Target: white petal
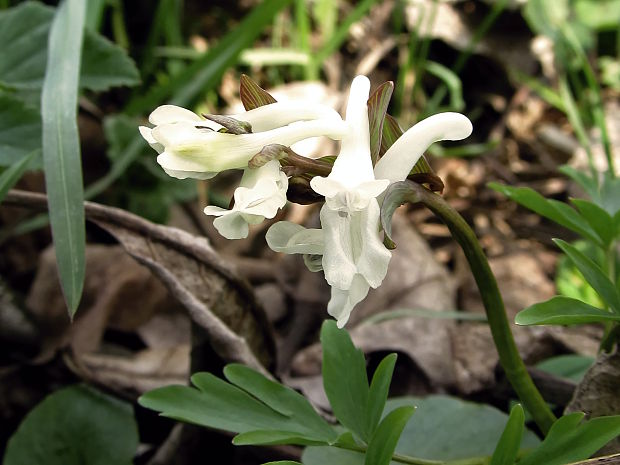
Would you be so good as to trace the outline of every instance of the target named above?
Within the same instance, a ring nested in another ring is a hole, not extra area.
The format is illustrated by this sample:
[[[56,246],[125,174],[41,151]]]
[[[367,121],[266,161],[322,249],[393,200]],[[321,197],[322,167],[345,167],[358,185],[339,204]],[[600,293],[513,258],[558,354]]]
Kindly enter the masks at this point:
[[[370,82],[365,76],[358,76],[352,81],[346,113],[346,122],[349,128],[347,135],[342,140],[341,149],[329,177],[338,181],[346,187],[351,188],[362,182],[374,180],[373,168],[370,156],[370,143],[367,101],[369,96]]]
[[[335,287],[331,288],[331,298],[328,304],[327,312],[337,320],[337,326],[340,328],[344,327],[347,322],[354,307],[365,298],[370,288],[362,276],[357,275],[353,278],[351,287],[346,290],[342,290]]]
[[[265,146],[271,144],[280,144],[288,146],[298,141],[311,137],[322,135],[334,138],[340,138],[346,131],[346,126],[344,122],[321,120],[296,122],[284,127],[257,133],[237,135],[197,129],[189,123],[164,124],[152,129],[152,136],[156,141],[165,146],[167,152],[172,153],[176,156],[188,160],[188,165],[195,168],[180,168],[165,165],[167,158],[162,159],[161,165],[169,169],[176,170],[199,171],[201,166],[203,171],[216,172],[232,169],[246,168],[249,160]]]
[[[195,159],[179,156],[174,153],[166,151],[157,156],[157,162],[160,164],[167,174],[173,177],[181,179],[189,178],[200,179],[209,179],[217,175],[218,171],[209,171],[207,167]]]
[[[389,180],[373,180],[364,182],[353,188],[348,188],[332,178],[328,177],[327,178],[316,176],[309,182],[314,191],[325,196],[327,204],[331,210],[346,211],[358,211],[366,208],[371,199],[373,199],[379,195],[389,186]]]
[[[149,145],[159,153],[164,152],[164,146],[155,140],[152,135],[152,129],[148,127],[144,126],[139,126],[139,131],[142,137],[146,140]]]
[[[356,230],[356,223],[359,218],[359,212],[351,213],[332,210],[325,204],[321,209],[320,217],[324,238],[323,266],[326,281],[332,286],[341,289],[348,289],[351,285],[353,277],[357,272],[356,262],[356,256],[359,249],[359,235]]]
[[[469,136],[472,131],[472,124],[466,116],[458,113],[448,112],[431,116],[421,121],[405,132],[388,150],[375,166],[374,172],[377,179],[387,179],[393,182],[405,180],[416,163],[429,146],[435,142],[443,140],[460,140]]]
[[[290,254],[308,254],[319,255],[323,254],[324,243],[323,238],[323,231],[320,229],[307,229],[295,223],[284,221],[280,221],[271,226],[266,234],[266,240],[269,247],[275,251]]]
[[[240,239],[248,237],[249,231],[248,222],[241,212],[229,211],[227,213],[215,219],[213,223],[214,226],[222,236],[228,239]]]
[[[204,121],[199,116],[191,111],[181,107],[173,105],[162,105],[155,109],[149,116],[149,122],[155,126],[163,124],[181,122],[188,122],[195,123]]]
[[[287,125],[296,121],[303,121],[319,119],[323,119],[341,121],[342,119],[338,113],[330,107],[323,105],[310,102],[296,101],[285,101],[262,106],[237,115],[232,115],[233,118],[250,123],[252,127],[253,132],[260,132],[269,130]]]
[[[226,209],[216,206],[210,205],[206,207],[205,207],[203,211],[206,215],[215,216],[222,216],[228,214],[231,210]]]
[[[368,208],[362,212],[362,217],[360,223],[360,230],[361,252],[356,263],[358,272],[363,276],[371,287],[376,288],[381,284],[387,273],[389,262],[391,258],[391,252],[386,248],[381,239],[378,232],[380,217],[380,208],[377,200],[373,199],[369,204]]]

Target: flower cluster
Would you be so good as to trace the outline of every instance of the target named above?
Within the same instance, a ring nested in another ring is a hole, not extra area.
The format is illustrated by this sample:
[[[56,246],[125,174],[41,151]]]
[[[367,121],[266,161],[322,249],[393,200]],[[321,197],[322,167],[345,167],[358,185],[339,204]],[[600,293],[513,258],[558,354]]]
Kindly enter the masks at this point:
[[[392,253],[383,245],[380,228],[380,210],[384,192],[391,183],[404,180],[427,148],[434,142],[442,140],[458,140],[468,137],[472,130],[471,122],[459,113],[443,113],[429,117],[410,128],[392,145],[373,167],[371,156],[367,100],[371,84],[365,76],[358,76],[352,82],[344,121],[334,110],[320,105],[273,103],[231,117],[246,123],[251,132],[240,134],[227,133],[218,125],[182,108],[166,105],[154,110],[149,119],[154,128],[140,127],[141,134],[159,154],[158,162],[169,175],[181,178],[207,179],[226,169],[244,169],[241,185],[234,192],[234,207],[228,210],[212,206],[205,207],[205,214],[217,216],[213,224],[223,236],[233,239],[248,237],[248,224],[256,224],[275,215],[285,204],[288,181],[277,160],[270,161],[258,168],[248,168],[248,161],[268,144],[289,145],[310,137],[325,136],[341,141],[340,151],[328,177],[314,176],[310,182],[312,190],[326,199],[320,213],[321,229],[311,229],[289,222],[279,222],[271,226],[266,237],[269,247],[278,252],[303,255],[307,266],[313,271],[323,270],[332,292],[327,312],[337,319],[339,328],[345,325],[354,306],[364,299],[371,288],[379,287],[386,274]]]

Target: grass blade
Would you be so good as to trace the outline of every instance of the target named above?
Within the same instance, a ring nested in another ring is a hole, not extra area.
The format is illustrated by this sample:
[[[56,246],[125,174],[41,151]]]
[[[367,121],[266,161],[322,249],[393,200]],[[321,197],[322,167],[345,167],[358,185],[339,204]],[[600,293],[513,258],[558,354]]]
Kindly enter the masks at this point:
[[[46,70],[42,93],[42,123],[43,157],[49,206],[51,227],[61,284],[70,315],[74,315],[81,297],[84,277],[85,224],[83,206],[83,187],[81,167],[80,144],[77,123],[77,107],[78,87],[86,3],[81,0],[67,0],[57,9],[50,32],[48,48],[48,65]]]
[[[39,150],[35,150],[21,160],[13,164],[0,174],[0,204],[9,190],[17,182],[29,166],[31,161],[39,152]]]

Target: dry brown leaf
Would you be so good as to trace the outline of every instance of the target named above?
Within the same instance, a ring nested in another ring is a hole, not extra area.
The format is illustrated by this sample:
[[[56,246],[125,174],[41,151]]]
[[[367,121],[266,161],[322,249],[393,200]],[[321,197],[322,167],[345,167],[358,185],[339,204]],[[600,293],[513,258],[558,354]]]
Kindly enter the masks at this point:
[[[188,311],[191,317],[206,333],[213,348],[225,361],[242,363],[264,372],[271,367],[274,360],[275,348],[270,329],[264,311],[257,302],[251,289],[211,247],[206,239],[197,237],[178,229],[155,224],[120,209],[108,207],[90,202],[85,202],[86,217],[115,237],[130,255],[153,272],[166,286],[170,292]],[[46,209],[47,203],[44,195],[12,190],[3,201],[8,205],[42,209]]]

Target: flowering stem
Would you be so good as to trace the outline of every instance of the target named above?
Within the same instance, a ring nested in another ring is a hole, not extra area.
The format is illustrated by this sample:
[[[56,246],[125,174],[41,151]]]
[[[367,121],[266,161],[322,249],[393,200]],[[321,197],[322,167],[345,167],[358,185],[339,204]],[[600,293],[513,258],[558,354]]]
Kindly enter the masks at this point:
[[[392,184],[383,202],[386,213],[382,213],[382,221],[387,234],[391,231],[383,216],[391,216],[397,205],[407,201],[424,204],[448,226],[454,238],[460,245],[466,257],[480,292],[495,345],[499,355],[499,359],[508,379],[519,398],[529,412],[542,432],[546,434],[556,419],[533,382],[519,354],[512,334],[502,298],[495,279],[484,253],[473,231],[459,213],[450,206],[443,198],[412,182],[407,181]]]

